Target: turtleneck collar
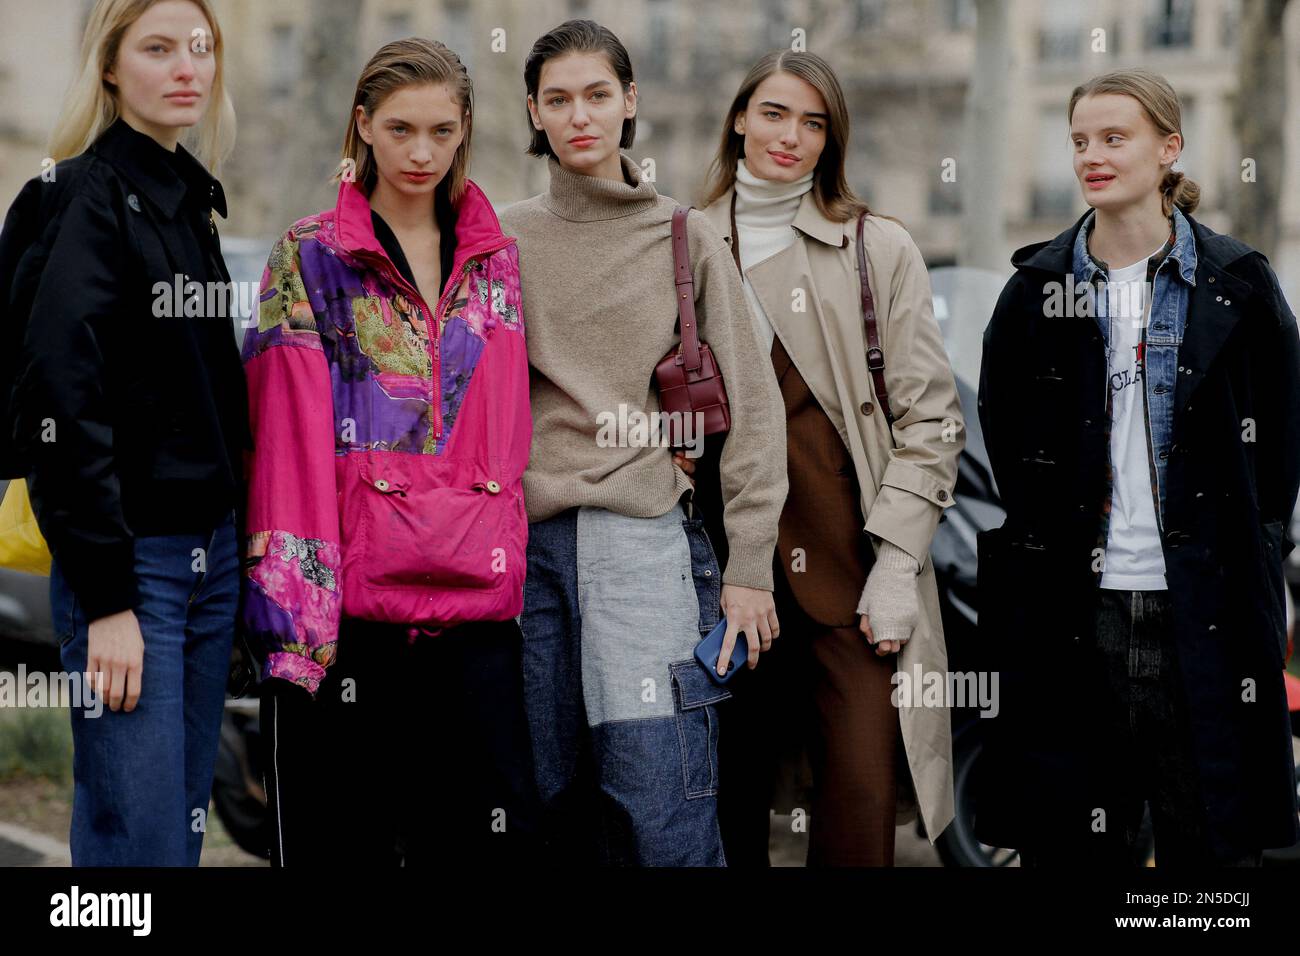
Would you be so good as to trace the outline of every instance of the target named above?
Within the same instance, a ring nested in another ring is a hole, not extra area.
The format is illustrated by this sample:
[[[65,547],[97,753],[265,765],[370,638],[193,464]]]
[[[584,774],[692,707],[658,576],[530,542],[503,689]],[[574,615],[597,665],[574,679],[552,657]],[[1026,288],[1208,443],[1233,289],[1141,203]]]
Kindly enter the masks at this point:
[[[798,211],[802,197],[812,189],[814,173],[811,171],[799,179],[789,183],[761,179],[749,171],[742,158],[737,163],[735,188],[736,194],[736,214],[738,223],[743,220],[745,225],[757,227],[770,227],[785,226],[792,223]]]
[[[584,175],[565,169],[554,156],[549,157],[550,187],[545,200],[548,208],[563,219],[576,222],[599,221],[623,218],[648,209],[658,201],[658,195],[652,183],[643,180],[640,167],[624,153],[620,153],[622,176],[618,181]]]

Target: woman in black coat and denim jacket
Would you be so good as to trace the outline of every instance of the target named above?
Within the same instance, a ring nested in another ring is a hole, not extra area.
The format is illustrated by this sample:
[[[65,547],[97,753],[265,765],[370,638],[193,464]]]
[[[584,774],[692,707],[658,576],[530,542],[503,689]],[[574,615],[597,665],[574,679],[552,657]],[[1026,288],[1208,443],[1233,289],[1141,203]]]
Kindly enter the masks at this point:
[[[1075,90],[1069,105],[1075,171],[1091,211],[1055,240],[1022,248],[985,335],[979,409],[992,467],[1008,515],[1003,527],[981,534],[979,562],[982,643],[1001,678],[1001,707],[987,742],[976,827],[982,842],[1022,849],[1022,863],[1067,866],[1132,864],[1145,802],[1150,804],[1158,865],[1251,865],[1266,847],[1290,846],[1298,837],[1291,736],[1282,677],[1285,639],[1282,560],[1290,547],[1285,534],[1300,485],[1300,350],[1295,319],[1263,254],[1192,219],[1200,190],[1172,167],[1183,147],[1177,96],[1160,76],[1134,69],[1095,78]]]

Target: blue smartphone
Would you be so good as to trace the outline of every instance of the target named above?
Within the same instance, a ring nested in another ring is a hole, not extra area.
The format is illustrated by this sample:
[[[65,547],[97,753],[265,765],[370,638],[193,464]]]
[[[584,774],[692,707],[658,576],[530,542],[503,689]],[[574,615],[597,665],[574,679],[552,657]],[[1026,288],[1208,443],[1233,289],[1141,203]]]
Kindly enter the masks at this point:
[[[727,621],[724,616],[711,632],[697,646],[694,653],[697,660],[716,683],[723,684],[730,680],[746,664],[748,656],[748,643],[739,631],[726,673],[722,676],[717,673],[717,662],[720,656],[727,627]]]

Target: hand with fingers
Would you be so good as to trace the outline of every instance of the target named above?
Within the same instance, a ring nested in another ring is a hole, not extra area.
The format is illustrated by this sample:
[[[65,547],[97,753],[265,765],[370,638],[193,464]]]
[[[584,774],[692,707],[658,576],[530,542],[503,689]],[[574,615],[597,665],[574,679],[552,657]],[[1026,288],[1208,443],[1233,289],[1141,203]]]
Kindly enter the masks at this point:
[[[739,635],[743,633],[749,649],[747,665],[752,671],[757,665],[760,652],[770,650],[773,642],[779,635],[779,625],[772,592],[763,590],[724,584],[721,593],[722,610],[728,620],[717,668],[719,675],[724,674]]]
[[[879,656],[897,653],[911,636],[919,620],[918,563],[909,553],[882,539],[873,565],[863,590],[857,610],[861,617],[859,628]]]
[[[673,461],[690,479],[692,487],[695,488],[695,482],[694,475],[696,468],[694,459],[688,458],[683,450],[678,450],[674,452]]]
[[[141,692],[143,661],[143,638],[134,611],[128,610],[91,621],[88,631],[88,653],[85,679],[95,695],[106,700],[111,711],[134,711]]]

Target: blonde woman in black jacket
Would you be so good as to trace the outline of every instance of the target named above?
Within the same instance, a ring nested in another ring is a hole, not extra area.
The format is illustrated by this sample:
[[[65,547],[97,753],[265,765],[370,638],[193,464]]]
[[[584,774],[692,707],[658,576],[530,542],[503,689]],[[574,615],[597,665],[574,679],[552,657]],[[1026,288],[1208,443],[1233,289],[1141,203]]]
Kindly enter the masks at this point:
[[[12,383],[13,458],[5,462],[9,475],[28,478],[33,509],[52,552],[51,610],[66,672],[87,674],[99,700],[72,709],[75,788],[71,840],[73,865],[196,865],[199,860],[230,658],[239,573],[235,514],[247,428],[246,392],[227,307],[207,308],[230,290],[212,212],[226,213],[221,185],[209,172],[233,134],[233,114],[222,83],[220,30],[206,0],[100,0],[91,13],[83,42],[83,72],[73,86],[52,141],[53,171],[26,184],[7,216],[0,244],[0,272],[11,335],[23,334],[21,353],[4,374]],[[197,133],[197,158],[178,143],[189,130]],[[179,312],[174,288],[192,282]]]

